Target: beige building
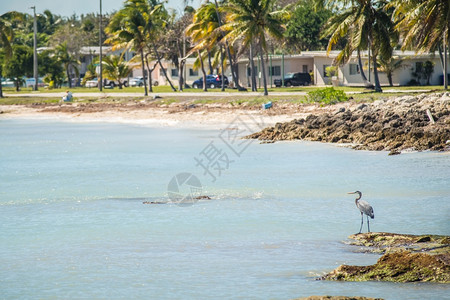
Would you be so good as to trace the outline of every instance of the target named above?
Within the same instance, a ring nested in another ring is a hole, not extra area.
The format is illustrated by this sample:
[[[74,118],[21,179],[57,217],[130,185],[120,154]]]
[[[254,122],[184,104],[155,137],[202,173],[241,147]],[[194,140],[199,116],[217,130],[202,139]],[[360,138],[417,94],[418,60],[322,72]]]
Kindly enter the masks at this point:
[[[272,82],[276,79],[281,79],[281,74],[285,74],[295,72],[312,73],[315,86],[322,86],[331,84],[333,79],[334,84],[345,86],[362,86],[363,82],[359,68],[356,53],[353,55],[348,63],[338,68],[338,74],[335,78],[328,77],[325,71],[327,67],[331,66],[334,59],[340,51],[331,51],[328,56],[326,51],[305,51],[300,54],[292,55],[269,55],[265,61],[267,81],[269,86],[274,86]],[[422,79],[418,80],[414,75],[414,72],[422,67],[426,61],[431,61],[434,65],[434,70],[429,81],[431,85],[438,85],[442,84],[443,77],[442,72],[443,69],[437,52],[433,53],[417,54],[412,51],[406,52],[394,51],[394,60],[403,59],[400,67],[393,72],[393,85],[406,85],[413,79],[417,80],[422,84],[426,84],[426,80]],[[250,67],[249,60],[244,58],[238,61],[239,81],[242,87],[250,87]],[[195,58],[189,58],[186,63],[186,82],[190,84],[202,76],[201,70],[196,70],[193,66]],[[174,85],[178,87],[178,70],[171,62],[163,61],[162,64],[166,68],[168,76]],[[373,83],[374,79],[373,67],[369,75],[368,68],[368,52],[361,52],[364,71],[367,78]],[[158,64],[152,74],[152,79],[162,85],[168,84]],[[263,82],[261,68],[261,64],[258,57],[254,59],[257,78],[257,85],[262,86]],[[380,83],[383,85],[389,85],[387,75],[378,68]],[[142,76],[142,70],[136,69],[133,76]],[[229,68],[225,73],[231,82],[232,77]]]

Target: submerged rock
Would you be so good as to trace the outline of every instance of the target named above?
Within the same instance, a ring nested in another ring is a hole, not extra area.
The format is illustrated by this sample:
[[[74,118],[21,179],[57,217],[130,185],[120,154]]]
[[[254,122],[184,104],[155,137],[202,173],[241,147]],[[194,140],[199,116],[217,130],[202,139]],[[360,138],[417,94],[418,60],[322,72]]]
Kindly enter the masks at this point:
[[[375,280],[380,281],[405,282],[429,282],[450,283],[450,237],[439,235],[415,235],[388,233],[374,233],[356,234],[348,237],[353,240],[348,244],[364,247],[366,252],[385,253],[374,265],[366,266],[358,266],[342,265],[330,273],[319,279],[326,280],[363,281]]]

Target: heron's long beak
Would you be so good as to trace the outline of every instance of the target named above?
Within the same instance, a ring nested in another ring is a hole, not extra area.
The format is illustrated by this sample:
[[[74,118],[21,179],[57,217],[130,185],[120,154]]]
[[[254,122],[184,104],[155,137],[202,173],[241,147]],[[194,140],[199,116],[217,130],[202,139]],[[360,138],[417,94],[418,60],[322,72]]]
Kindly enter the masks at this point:
[[[349,192],[346,194],[355,194],[357,192]]]

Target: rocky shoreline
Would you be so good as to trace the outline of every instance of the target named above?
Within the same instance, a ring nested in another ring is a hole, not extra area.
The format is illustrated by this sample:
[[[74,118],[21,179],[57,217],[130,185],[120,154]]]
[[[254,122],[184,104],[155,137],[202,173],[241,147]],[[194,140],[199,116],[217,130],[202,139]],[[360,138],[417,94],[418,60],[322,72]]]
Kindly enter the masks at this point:
[[[297,119],[283,123],[278,123],[261,131],[248,136],[246,138],[258,139],[264,142],[272,142],[284,140],[304,140],[346,144],[355,149],[374,150],[386,150],[393,154],[398,154],[403,150],[433,150],[446,151],[450,150],[450,93],[434,93],[399,97],[376,101],[371,103],[356,105],[351,108],[347,108],[337,105],[334,113],[325,112],[310,115],[303,119]]]
[[[358,266],[342,265],[319,279],[324,280],[353,281],[380,281],[403,282],[427,282],[450,283],[450,236],[426,235],[411,235],[388,233],[367,233],[352,235],[349,238],[353,240],[348,244],[364,247],[363,250],[367,252],[380,253],[385,253],[374,265],[366,266]]]

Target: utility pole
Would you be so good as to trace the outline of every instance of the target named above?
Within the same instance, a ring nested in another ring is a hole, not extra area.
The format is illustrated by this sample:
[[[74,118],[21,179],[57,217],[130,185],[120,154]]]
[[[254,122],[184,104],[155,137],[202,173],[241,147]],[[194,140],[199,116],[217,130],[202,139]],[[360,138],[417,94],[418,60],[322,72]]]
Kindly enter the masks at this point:
[[[100,49],[99,64],[100,69],[99,80],[98,87],[99,85],[99,90],[102,91],[103,85],[102,63],[102,0],[100,0],[100,5],[99,24],[99,45]]]
[[[34,50],[33,57],[33,73],[35,81],[35,83],[33,89],[35,91],[39,90],[38,89],[38,67],[37,48],[37,25],[36,12],[36,8],[37,7],[33,6],[29,8],[32,9],[33,9],[34,15],[34,20],[33,24],[34,30],[34,35],[33,46]]]

